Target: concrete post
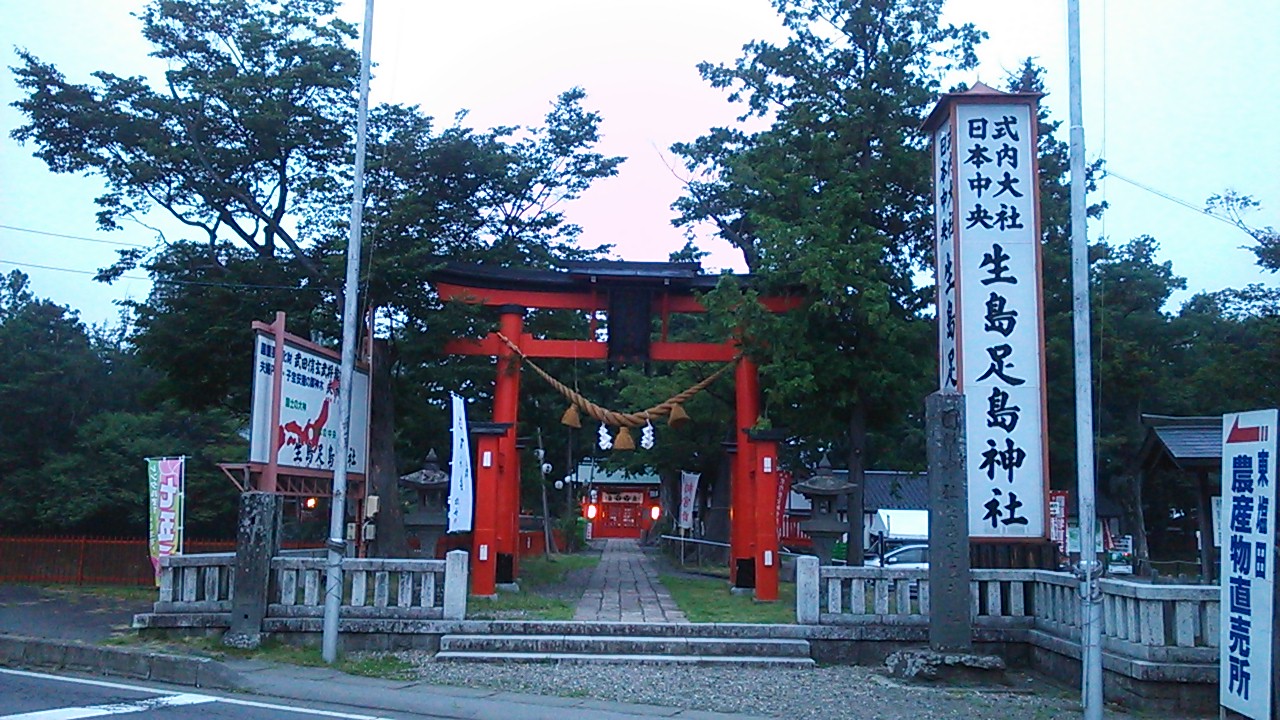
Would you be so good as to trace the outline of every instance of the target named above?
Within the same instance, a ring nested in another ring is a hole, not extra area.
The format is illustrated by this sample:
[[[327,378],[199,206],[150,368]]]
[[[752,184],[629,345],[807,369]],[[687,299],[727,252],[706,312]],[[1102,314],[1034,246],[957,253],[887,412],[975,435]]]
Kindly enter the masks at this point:
[[[972,650],[972,629],[970,589],[970,569],[964,414],[964,397],[958,394],[934,392],[926,398],[926,431],[930,505],[929,510],[929,575],[930,589],[929,638],[931,649],[937,652],[968,652]]]
[[[796,615],[798,624],[818,624],[820,615],[820,600],[819,596],[820,582],[820,563],[817,557],[811,556],[802,556],[797,558],[796,565]]]
[[[261,629],[269,601],[270,561],[279,550],[282,503],[281,496],[271,493],[252,491],[241,494],[237,530],[236,562],[230,627],[223,639],[225,645],[240,648],[257,648],[261,641]]]
[[[444,584],[443,618],[447,620],[465,620],[468,590],[468,562],[469,554],[463,550],[454,550],[446,553],[446,564]]]

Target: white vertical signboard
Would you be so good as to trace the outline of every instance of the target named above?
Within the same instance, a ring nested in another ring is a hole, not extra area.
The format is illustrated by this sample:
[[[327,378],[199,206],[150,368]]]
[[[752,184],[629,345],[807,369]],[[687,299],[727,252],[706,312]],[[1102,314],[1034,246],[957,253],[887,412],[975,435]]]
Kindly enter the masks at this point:
[[[1220,705],[1255,720],[1271,718],[1273,670],[1273,629],[1276,561],[1275,534],[1275,462],[1278,411],[1274,409],[1223,415],[1222,506],[1219,524],[1222,533],[1220,627]]]
[[[970,92],[947,95],[929,121],[934,128],[940,336],[940,386],[944,392],[957,390],[966,396],[966,466],[971,537],[1040,538],[1048,536],[1043,377],[1043,343],[1036,173],[1035,96],[1003,94],[979,84]]]

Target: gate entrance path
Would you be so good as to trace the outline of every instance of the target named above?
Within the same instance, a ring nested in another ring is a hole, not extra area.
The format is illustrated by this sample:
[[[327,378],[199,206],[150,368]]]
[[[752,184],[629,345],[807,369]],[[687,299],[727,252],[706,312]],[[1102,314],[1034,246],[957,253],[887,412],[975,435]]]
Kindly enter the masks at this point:
[[[601,560],[594,570],[582,599],[575,610],[574,621],[601,621],[683,623],[689,622],[657,578],[657,567],[635,539],[610,538],[605,540],[605,547]]]

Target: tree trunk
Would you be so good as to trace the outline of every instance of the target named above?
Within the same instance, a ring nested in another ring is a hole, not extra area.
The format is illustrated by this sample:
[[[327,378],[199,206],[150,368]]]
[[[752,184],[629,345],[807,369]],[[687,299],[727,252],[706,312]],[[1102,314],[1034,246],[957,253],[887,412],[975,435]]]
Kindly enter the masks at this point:
[[[846,561],[849,566],[863,566],[864,550],[864,499],[866,429],[866,405],[859,391],[859,396],[850,414],[849,423],[849,432],[848,481],[854,487],[847,497],[848,539]]]
[[[378,557],[407,557],[408,551],[394,447],[394,407],[391,369],[394,359],[388,340],[374,339],[372,346],[372,362],[370,382],[372,398],[367,482],[368,492],[380,498],[379,511],[376,517],[376,540],[373,554]]]
[[[1212,506],[1209,474],[1205,471],[1199,471],[1197,475],[1197,515],[1199,534],[1199,548],[1202,580],[1206,584],[1212,583],[1214,566],[1213,557],[1213,527],[1210,515]]]
[[[731,484],[729,462],[722,455],[721,462],[716,465],[713,472],[707,473],[704,477],[713,477],[710,494],[710,501],[704,522],[704,539],[716,542],[729,543],[729,513]],[[704,553],[709,556],[722,558],[727,556],[727,550],[718,549],[713,553],[711,548],[705,548]]]
[[[1135,572],[1142,574],[1148,574],[1150,570],[1149,552],[1142,498],[1142,484],[1146,473],[1141,471],[1135,474],[1119,478],[1123,485],[1122,502],[1126,515],[1125,521],[1129,526],[1134,538],[1133,549],[1135,560]]]

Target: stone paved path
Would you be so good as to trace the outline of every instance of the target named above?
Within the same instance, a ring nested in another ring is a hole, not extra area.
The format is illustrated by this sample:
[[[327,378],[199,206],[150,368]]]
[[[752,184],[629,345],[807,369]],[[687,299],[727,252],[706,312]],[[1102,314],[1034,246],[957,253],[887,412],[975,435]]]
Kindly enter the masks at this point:
[[[574,619],[582,621],[608,621],[686,623],[687,619],[658,580],[656,567],[652,561],[641,549],[637,541],[632,539],[608,539],[601,560],[593,572],[585,592],[575,611]]]

